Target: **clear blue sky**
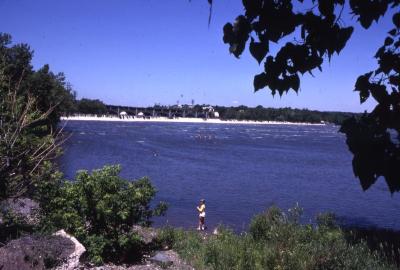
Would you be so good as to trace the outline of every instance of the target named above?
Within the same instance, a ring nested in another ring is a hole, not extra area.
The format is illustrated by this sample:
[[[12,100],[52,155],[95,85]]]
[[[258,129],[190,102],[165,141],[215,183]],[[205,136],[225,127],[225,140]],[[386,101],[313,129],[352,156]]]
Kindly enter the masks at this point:
[[[375,106],[372,101],[360,107],[358,94],[352,91],[357,75],[370,71],[376,67],[376,62],[373,56],[376,50],[382,43],[391,25],[391,15],[387,17],[366,31],[358,27],[348,45],[340,55],[323,66],[323,72],[315,71],[315,79],[308,75],[303,76],[299,95],[292,92],[288,95],[272,97],[268,89],[253,93],[252,81],[254,75],[263,70],[247,51],[239,61],[229,54],[228,46],[222,43],[222,27],[227,22],[232,22],[236,16],[243,12],[240,0],[214,0],[213,18],[209,29],[207,24],[209,8],[206,0],[111,0],[0,0],[0,32],[11,33],[14,41],[28,43],[34,51],[34,67],[39,68],[47,62],[54,72],[64,72],[79,97],[98,98],[110,104],[132,105],[175,104],[178,100],[182,103],[190,103],[192,98],[197,103],[204,103],[234,106],[241,104],[251,106],[262,105],[266,107],[292,107],[325,110],[356,111],[369,110]]]

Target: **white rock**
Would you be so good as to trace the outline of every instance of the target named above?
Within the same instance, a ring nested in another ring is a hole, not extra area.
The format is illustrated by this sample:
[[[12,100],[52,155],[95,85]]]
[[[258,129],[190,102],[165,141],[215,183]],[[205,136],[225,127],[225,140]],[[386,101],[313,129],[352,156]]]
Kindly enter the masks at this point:
[[[216,227],[213,231],[214,236],[215,235],[218,235],[219,233],[218,227]]]
[[[86,251],[85,247],[74,237],[68,234],[63,230],[61,230],[54,233],[54,235],[63,237],[67,238],[73,242],[75,247],[74,252],[69,255],[66,262],[56,268],[56,270],[72,270],[78,268],[80,256]]]

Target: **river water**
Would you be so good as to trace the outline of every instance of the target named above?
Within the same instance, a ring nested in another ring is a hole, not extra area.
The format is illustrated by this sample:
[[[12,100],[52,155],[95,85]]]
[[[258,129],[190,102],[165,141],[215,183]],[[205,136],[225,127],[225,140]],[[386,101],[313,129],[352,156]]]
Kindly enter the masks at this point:
[[[400,229],[400,194],[390,195],[383,178],[367,191],[363,191],[351,168],[351,155],[345,143],[345,138],[335,126],[263,125],[164,123],[101,122],[71,121],[66,124],[65,130],[73,134],[64,146],[64,154],[60,160],[60,168],[68,179],[73,179],[77,170],[84,169],[92,170],[108,164],[122,164],[122,177],[129,179],[135,179],[147,175],[158,190],[155,201],[166,201],[169,205],[167,216],[155,219],[155,225],[170,225],[188,228],[196,227],[197,223],[196,207],[199,199],[206,198],[207,212],[206,221],[211,228],[222,222],[238,231],[246,229],[252,216],[274,205],[286,210],[298,203],[304,210],[303,221],[308,222],[313,220],[318,212],[334,212],[341,222],[348,225]]]

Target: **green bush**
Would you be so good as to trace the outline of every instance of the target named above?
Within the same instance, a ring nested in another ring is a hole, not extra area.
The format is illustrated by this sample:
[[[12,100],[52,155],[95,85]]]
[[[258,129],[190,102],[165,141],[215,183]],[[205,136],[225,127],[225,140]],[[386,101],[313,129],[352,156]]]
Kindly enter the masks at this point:
[[[258,215],[253,218],[250,224],[249,232],[254,239],[262,239],[267,240],[271,238],[274,231],[279,229],[281,224],[286,223],[286,220],[281,210],[274,206],[267,210],[264,214]]]
[[[117,262],[137,260],[141,257],[144,247],[138,235],[132,232],[132,225],[137,224],[144,226],[150,226],[153,215],[162,215],[166,210],[166,205],[162,202],[154,209],[150,209],[150,203],[157,192],[147,177],[131,182],[123,179],[119,176],[120,166],[106,166],[99,170],[94,170],[91,175],[86,171],[79,171],[74,182],[65,182],[61,188],[55,193],[55,197],[49,202],[46,208],[46,217],[42,225],[48,229],[64,229],[78,238],[88,250],[89,259],[94,263],[99,264],[105,261],[113,261]]]
[[[166,226],[159,231],[157,238],[157,243],[159,247],[168,249],[169,248],[173,248],[173,245],[180,242],[179,239],[179,235],[183,235],[184,234],[182,230],[179,230],[174,228],[170,226]],[[177,233],[180,232],[180,234]]]
[[[168,228],[161,231],[160,236],[162,241],[166,242],[197,269],[216,269],[220,270],[237,269],[346,269],[396,269],[395,266],[390,265],[374,252],[370,251],[365,242],[351,245],[346,240],[343,231],[335,226],[331,226],[334,222],[331,215],[325,215],[323,220],[327,223],[315,226],[309,224],[303,225],[298,222],[303,209],[297,206],[285,213],[276,207],[270,208],[264,213],[253,218],[248,233],[236,234],[230,230],[222,228],[218,235],[210,235],[206,237],[194,231],[185,231]]]
[[[336,218],[334,214],[332,213],[324,213],[317,215],[317,217],[316,219],[318,226],[328,228],[336,228],[337,226],[336,222]]]

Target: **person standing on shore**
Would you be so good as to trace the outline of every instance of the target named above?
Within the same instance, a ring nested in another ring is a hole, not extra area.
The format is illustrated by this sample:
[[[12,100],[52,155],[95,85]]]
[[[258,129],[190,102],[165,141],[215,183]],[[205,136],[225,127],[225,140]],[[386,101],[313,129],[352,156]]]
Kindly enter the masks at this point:
[[[200,230],[204,230],[206,229],[205,222],[205,218],[206,214],[205,209],[206,209],[205,200],[201,198],[199,206],[197,206],[197,209],[199,213],[199,224],[197,229]]]

